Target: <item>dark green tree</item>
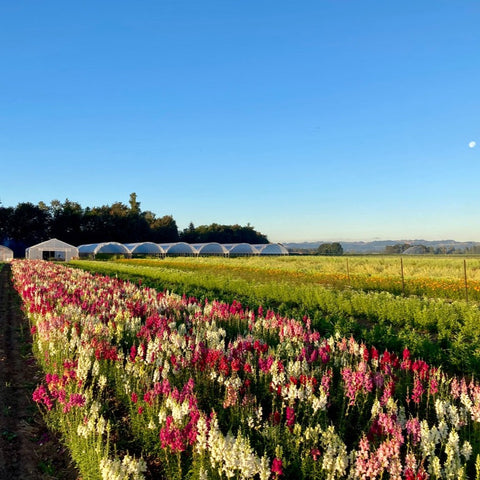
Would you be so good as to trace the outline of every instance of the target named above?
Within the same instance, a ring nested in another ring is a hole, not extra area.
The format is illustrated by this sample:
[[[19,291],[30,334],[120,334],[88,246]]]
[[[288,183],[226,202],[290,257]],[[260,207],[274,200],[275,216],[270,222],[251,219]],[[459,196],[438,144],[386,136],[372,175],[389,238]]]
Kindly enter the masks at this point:
[[[394,255],[395,254],[400,254],[404,252],[406,250],[411,247],[411,245],[406,243],[402,244],[388,245],[385,248],[385,253]]]
[[[318,246],[317,253],[318,255],[335,256],[340,256],[344,254],[342,245],[338,242],[335,242],[331,243],[324,243]]]
[[[57,200],[52,200],[49,210],[51,217],[49,233],[49,237],[57,238],[71,244],[77,244],[84,243],[82,237],[82,228],[84,217],[84,212],[82,207],[76,202],[72,202],[68,199],[63,203]]]
[[[158,243],[168,243],[177,242],[179,239],[178,227],[175,221],[171,215],[167,215],[156,219],[150,224],[151,234],[151,241]]]
[[[134,192],[130,194],[130,198],[129,202],[130,206],[130,211],[134,214],[135,214],[139,215],[141,211],[140,208],[140,202],[137,201],[137,196],[135,192]]]
[[[202,225],[195,228],[192,222],[187,229],[183,230],[180,236],[181,240],[190,243],[203,243],[216,242],[225,244],[232,243],[239,243],[262,244],[269,243],[268,238],[264,235],[257,231],[249,224],[246,226],[241,226],[237,224],[233,225],[222,225],[215,223],[208,225]]]

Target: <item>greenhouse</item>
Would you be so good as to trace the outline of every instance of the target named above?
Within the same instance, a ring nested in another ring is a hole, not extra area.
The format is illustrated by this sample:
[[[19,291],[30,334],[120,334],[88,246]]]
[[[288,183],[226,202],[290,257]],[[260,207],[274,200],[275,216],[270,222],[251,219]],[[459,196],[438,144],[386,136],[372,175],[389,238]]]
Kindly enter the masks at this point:
[[[95,258],[98,254],[113,255],[123,255],[127,257],[131,256],[129,249],[124,245],[120,243],[116,242],[104,242],[102,243],[98,243],[81,245],[78,247],[79,255],[82,257],[91,257]]]
[[[130,243],[125,245],[128,249],[132,255],[148,255],[161,256],[165,255],[165,250],[158,244],[151,242],[142,242],[140,243]]]
[[[279,244],[275,244],[269,243],[271,244],[257,244],[252,246],[257,250],[259,255],[263,256],[264,255],[289,255],[288,251],[283,245]]]
[[[209,243],[197,243],[191,245],[195,251],[198,256],[207,255],[219,255],[224,256],[228,255],[228,250],[224,246],[220,244],[215,242]]]
[[[5,262],[10,261],[12,260],[14,255],[13,251],[9,248],[5,246],[0,245],[0,262]]]
[[[79,249],[76,247],[54,238],[30,247],[26,249],[25,255],[27,259],[46,260],[69,261],[74,258],[79,258]]]
[[[192,256],[197,254],[194,248],[190,244],[183,242],[177,242],[175,243],[161,244],[159,245],[164,251],[166,255],[188,256]]]
[[[227,249],[229,256],[239,256],[258,255],[258,251],[250,244],[246,243],[240,243],[236,244],[224,244],[223,246]]]

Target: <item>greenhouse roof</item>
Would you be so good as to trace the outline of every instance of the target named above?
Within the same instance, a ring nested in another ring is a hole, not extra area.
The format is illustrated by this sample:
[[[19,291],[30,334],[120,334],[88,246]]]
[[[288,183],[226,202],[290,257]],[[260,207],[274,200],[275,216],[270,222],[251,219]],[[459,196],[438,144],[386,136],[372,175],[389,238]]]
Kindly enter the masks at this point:
[[[165,252],[165,254],[169,254],[190,255],[195,255],[196,252],[190,244],[183,242],[175,242],[177,243],[158,244]]]
[[[288,255],[288,251],[283,245],[279,244],[275,244],[269,243],[271,244],[257,244],[252,246],[257,249],[259,255]]]
[[[26,249],[29,250],[36,249],[56,251],[65,251],[72,250],[76,251],[77,247],[74,246],[62,241],[54,238],[48,240],[29,247]]]
[[[228,254],[228,250],[224,246],[219,243],[213,242],[209,243],[196,243],[191,245],[195,250],[197,254],[201,255],[203,254],[208,255],[206,254],[215,255],[223,255]]]
[[[254,255],[258,254],[258,250],[254,248],[251,244],[245,243],[238,243],[236,244],[225,244],[223,245],[227,250],[230,255]]]
[[[105,242],[101,243],[97,243],[81,245],[78,247],[79,253],[90,254],[94,255],[99,253],[114,254],[125,254],[129,255],[130,253],[129,249],[124,245],[120,243],[116,242]]]
[[[151,242],[142,242],[138,243],[130,243],[125,245],[132,254],[164,254],[165,250],[158,244]]]

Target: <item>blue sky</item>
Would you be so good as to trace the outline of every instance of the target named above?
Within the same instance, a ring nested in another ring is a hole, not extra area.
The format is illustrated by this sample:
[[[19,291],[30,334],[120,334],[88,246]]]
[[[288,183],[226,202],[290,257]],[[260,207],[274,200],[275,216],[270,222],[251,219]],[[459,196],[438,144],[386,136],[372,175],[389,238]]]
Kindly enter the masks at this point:
[[[480,2],[476,0],[305,0],[296,2],[281,0],[175,0],[29,1],[0,2],[0,202],[4,206],[66,198],[89,207],[128,201],[131,192],[135,192],[143,210],[173,215],[181,230],[189,224],[250,224],[274,241],[405,239],[433,239],[480,240]]]

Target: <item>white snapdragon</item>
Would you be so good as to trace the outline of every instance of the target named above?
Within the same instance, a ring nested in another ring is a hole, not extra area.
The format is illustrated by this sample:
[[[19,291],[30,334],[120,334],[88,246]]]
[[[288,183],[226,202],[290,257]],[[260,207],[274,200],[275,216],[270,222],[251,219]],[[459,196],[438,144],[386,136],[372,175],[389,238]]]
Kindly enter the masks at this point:
[[[472,445],[468,441],[464,441],[464,442],[460,451],[461,455],[465,458],[466,461],[468,461],[473,451]]]
[[[321,443],[324,450],[324,453],[322,457],[322,467],[325,471],[327,480],[331,480],[344,478],[349,461],[346,446],[339,436],[336,434],[333,426],[329,426],[326,430],[322,432],[321,439]]]
[[[197,422],[197,435],[195,445],[195,449],[199,454],[203,454],[207,450],[208,446],[208,441],[207,437],[208,433],[208,429],[206,419],[204,415],[201,415]]]
[[[372,418],[376,418],[383,410],[383,409],[379,400],[376,398],[373,403],[371,410],[371,412]],[[428,428],[428,423],[427,426]]]
[[[429,456],[433,458],[435,456],[435,452],[436,446],[441,440],[440,434],[435,426],[430,429],[426,420],[423,420],[420,425],[421,428],[420,445],[422,452],[425,457]]]
[[[213,468],[218,470],[220,476],[224,475],[228,478],[236,477],[246,480],[252,478],[258,473],[262,478],[267,478],[266,473],[268,461],[259,458],[250,445],[249,440],[240,433],[236,437],[229,433],[225,437],[220,430],[215,416],[210,423],[210,430],[208,434],[208,452],[210,456],[210,462]]]
[[[449,435],[447,443],[445,447],[445,452],[447,457],[444,463],[445,478],[455,480],[465,478],[465,468],[462,464],[460,457],[459,436],[456,430],[452,430]]]
[[[92,374],[95,378],[96,377],[99,375],[100,371],[100,364],[96,358],[94,362],[93,363],[92,370]]]
[[[312,394],[310,398],[311,403],[312,407],[314,413],[317,413],[319,411],[325,411],[328,403],[328,396],[325,392],[322,386],[319,391],[319,395],[317,396],[316,396]]]
[[[92,366],[91,351],[84,348],[79,351],[77,371],[77,376],[80,380],[84,381],[86,380]]]
[[[143,473],[147,470],[145,461],[142,458],[137,460],[127,454],[121,461],[119,459],[111,460],[107,458],[103,458],[100,462],[100,468],[102,476],[102,480],[143,480],[144,476]]]
[[[158,358],[159,354],[161,351],[159,347],[160,345],[160,339],[156,336],[153,341],[149,341],[147,345],[147,349],[146,353],[145,362],[147,364],[158,363]],[[152,362],[153,357],[154,358],[156,359]]]
[[[105,432],[107,425],[107,423],[104,417],[103,416],[99,416],[96,426],[96,431],[97,435],[102,436]]]

